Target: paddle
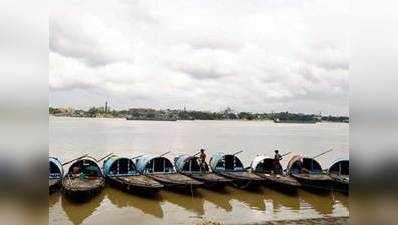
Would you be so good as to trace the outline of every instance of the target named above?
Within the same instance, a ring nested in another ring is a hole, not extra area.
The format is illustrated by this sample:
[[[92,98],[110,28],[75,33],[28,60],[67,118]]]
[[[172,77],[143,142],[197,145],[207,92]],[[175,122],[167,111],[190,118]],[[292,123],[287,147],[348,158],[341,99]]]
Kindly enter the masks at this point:
[[[169,152],[164,153],[158,157],[163,157],[165,155],[170,153],[172,151],[167,151]]]
[[[141,154],[143,155],[139,155],[131,158],[131,159],[135,159],[143,156],[146,154]]]
[[[287,155],[291,154],[291,152],[287,152],[289,153],[286,153],[280,156],[283,157]]]
[[[106,156],[101,158],[101,159],[95,161],[99,162],[111,156],[112,155],[114,154],[112,153],[111,153],[107,155]]]
[[[89,155],[88,154],[84,154],[84,155],[69,161],[62,164],[62,166],[66,165],[74,161],[85,157]]]
[[[237,152],[233,154],[232,155],[234,156],[243,152],[243,150],[241,150]]]
[[[328,150],[313,157],[311,158],[314,159],[327,153],[333,151],[333,149],[330,149]]]
[[[201,151],[198,152],[191,156],[193,156],[194,157],[202,152],[199,152]]]

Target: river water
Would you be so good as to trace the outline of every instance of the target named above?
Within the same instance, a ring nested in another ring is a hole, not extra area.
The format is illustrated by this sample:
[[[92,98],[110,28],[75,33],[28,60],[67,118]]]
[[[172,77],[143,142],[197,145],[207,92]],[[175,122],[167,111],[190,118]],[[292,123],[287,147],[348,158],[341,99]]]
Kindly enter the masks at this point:
[[[64,162],[87,153],[98,158],[110,153],[126,156],[132,156],[147,153],[161,154],[170,151],[166,156],[170,159],[180,153],[196,153],[199,148],[207,148],[209,156],[218,151],[230,153],[243,150],[238,156],[247,167],[257,154],[273,155],[273,149],[278,148],[281,153],[293,152],[282,160],[282,165],[286,166],[289,158],[295,154],[313,156],[331,148],[335,150],[318,158],[318,160],[325,169],[337,159],[349,157],[348,124],[341,123],[293,124],[278,124],[268,121],[131,121],[121,119],[102,119],[49,117],[50,138],[49,155],[57,157]],[[338,193],[316,194],[301,190],[294,196],[283,194],[264,187],[255,191],[244,191],[229,187],[222,191],[212,191],[200,188],[194,196],[166,191],[161,191],[156,198],[144,198],[125,193],[108,187],[98,196],[85,204],[74,204],[56,193],[49,196],[49,224],[193,224],[205,221],[211,221],[235,224],[271,220],[312,218],[334,216],[349,216],[349,197]]]

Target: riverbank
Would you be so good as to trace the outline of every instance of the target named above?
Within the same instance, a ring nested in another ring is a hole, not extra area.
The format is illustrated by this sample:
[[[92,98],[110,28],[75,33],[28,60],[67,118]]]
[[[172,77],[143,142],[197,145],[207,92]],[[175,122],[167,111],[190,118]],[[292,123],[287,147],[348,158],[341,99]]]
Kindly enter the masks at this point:
[[[272,113],[238,112],[228,108],[226,110],[218,112],[189,110],[169,109],[161,110],[163,109],[141,108],[132,108],[120,110],[110,109],[106,104],[105,107],[93,107],[88,110],[68,108],[55,108],[49,107],[49,114],[56,116],[84,117],[119,118],[131,118],[135,120],[246,120],[253,121],[274,120],[275,122],[286,123],[314,123],[323,121],[332,122],[340,122],[349,123],[349,116],[324,116],[313,114],[281,112],[277,113],[273,112]]]
[[[349,217],[330,217],[328,218],[316,218],[312,219],[294,220],[286,220],[270,221],[259,223],[249,223],[244,225],[345,225],[349,224]],[[210,222],[205,222],[199,223],[196,225],[220,225],[223,223],[214,222]]]
[[[348,123],[350,122],[332,121],[320,121],[314,122],[298,121],[294,121],[284,122],[286,121],[278,122],[273,121],[275,120],[269,119],[258,119],[254,120],[242,119],[167,119],[145,118],[127,119],[124,117],[102,116],[88,117],[90,116],[83,116],[63,115],[59,115],[49,114],[49,117],[67,118],[71,118],[92,119],[116,119],[120,120],[141,121],[165,121],[169,122],[184,121],[236,121],[257,122],[271,122],[281,124],[306,124],[327,123]]]

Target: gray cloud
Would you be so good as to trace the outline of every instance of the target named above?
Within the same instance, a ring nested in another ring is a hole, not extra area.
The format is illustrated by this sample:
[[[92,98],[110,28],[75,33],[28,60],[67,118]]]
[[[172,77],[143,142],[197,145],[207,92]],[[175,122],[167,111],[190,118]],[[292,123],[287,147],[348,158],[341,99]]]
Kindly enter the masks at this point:
[[[78,59],[91,66],[98,66],[121,61],[133,61],[133,49],[128,40],[124,35],[122,31],[117,30],[105,24],[103,20],[87,11],[83,11],[76,7],[71,8],[73,9],[66,8],[66,9],[53,12],[50,17],[50,39],[49,46],[51,51],[58,53],[64,56]]]
[[[144,107],[179,108],[185,107],[194,109],[215,110],[231,107],[237,110],[250,111],[289,110],[295,111],[310,112],[348,113],[348,75],[349,71],[347,37],[349,27],[344,19],[345,11],[349,5],[344,1],[322,2],[300,2],[271,5],[258,0],[250,4],[240,1],[176,1],[172,3],[164,1],[122,1],[112,0],[100,3],[92,0],[88,0],[78,5],[65,1],[55,4],[51,11],[50,24],[50,104],[64,106],[87,107],[91,100],[79,98],[76,92],[92,100],[93,104],[101,102],[100,98],[111,99],[115,106],[122,108],[137,106]]]
[[[62,91],[81,90],[87,90],[91,89],[96,88],[96,85],[94,84],[82,81],[74,81],[72,82],[68,82],[57,84],[55,84],[53,83],[49,85],[50,91],[54,92],[58,91]]]

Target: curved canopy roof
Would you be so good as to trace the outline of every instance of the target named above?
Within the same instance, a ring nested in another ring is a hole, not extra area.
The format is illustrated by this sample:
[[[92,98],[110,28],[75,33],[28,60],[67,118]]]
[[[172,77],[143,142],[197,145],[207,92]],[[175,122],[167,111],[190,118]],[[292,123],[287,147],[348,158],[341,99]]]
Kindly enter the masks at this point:
[[[251,167],[252,171],[259,172],[270,172],[275,170],[275,165],[274,158],[269,157],[262,155],[260,155],[256,157],[252,160]],[[282,172],[282,167],[280,163],[279,162],[278,170],[279,168],[278,172]]]
[[[252,162],[250,166],[252,170],[256,170],[256,168],[258,165],[258,164],[262,163],[264,159],[271,158],[264,155],[259,155],[255,157]]]
[[[138,173],[134,161],[129,158],[125,157],[121,157],[114,155],[105,160],[103,164],[103,170],[105,175],[112,176],[122,176],[137,175]]]
[[[292,157],[287,166],[287,169],[289,173],[301,173],[302,171],[302,169],[304,169],[308,170],[309,173],[320,173],[322,170],[322,168],[320,164],[315,159],[307,157],[305,157],[298,155],[296,155]]]
[[[91,175],[99,176],[103,176],[102,172],[100,168],[94,159],[95,158],[89,157],[84,157],[73,162],[73,163],[69,168],[68,173],[74,173],[74,168],[78,168],[79,172],[84,174]]]
[[[200,171],[200,166],[197,160],[198,158],[198,157],[186,154],[182,154],[177,156],[174,161],[175,161],[175,167],[177,171]]]
[[[337,173],[343,175],[349,175],[349,160],[347,159],[341,159],[343,160],[338,160],[334,162],[328,170],[329,173]]]
[[[213,155],[210,160],[210,167],[211,167],[213,171],[244,171],[244,167],[241,161],[237,156],[223,153],[224,152],[218,152],[214,154]]]
[[[145,174],[150,173],[156,173],[160,172],[165,173],[170,173],[175,172],[174,167],[170,160],[165,157],[154,155],[142,155],[144,156],[137,157],[135,163],[136,167],[138,171]]]
[[[53,157],[49,157],[49,177],[52,178],[59,178],[63,176],[63,167],[61,163],[57,158]]]

